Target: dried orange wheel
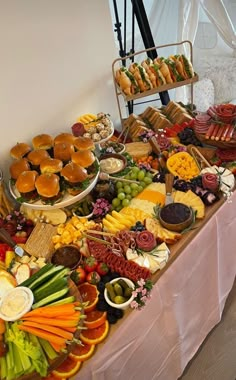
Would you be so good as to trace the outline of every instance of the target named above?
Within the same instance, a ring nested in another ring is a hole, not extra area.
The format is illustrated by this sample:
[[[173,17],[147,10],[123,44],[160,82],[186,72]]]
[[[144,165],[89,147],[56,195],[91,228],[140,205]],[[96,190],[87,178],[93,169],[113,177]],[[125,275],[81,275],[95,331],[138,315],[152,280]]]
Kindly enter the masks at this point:
[[[76,360],[84,361],[90,358],[92,355],[95,349],[95,345],[93,344],[91,345],[86,343],[82,343],[80,344],[76,344],[71,351],[69,355],[71,357],[75,359]]]
[[[82,342],[89,344],[97,344],[102,342],[106,337],[108,333],[109,329],[109,324],[107,320],[102,325],[96,328],[92,329],[83,330],[80,335],[80,338]]]
[[[56,370],[53,370],[52,373],[55,377],[62,379],[64,378],[68,378],[76,374],[78,371],[81,365],[81,361],[77,360],[74,359],[68,356],[63,363],[56,368]]]
[[[89,329],[97,328],[98,327],[102,325],[106,320],[107,315],[106,311],[100,311],[95,309],[87,313],[86,314],[86,318],[84,321],[84,326],[85,326]]]
[[[88,302],[88,304],[84,309],[85,312],[89,312],[95,309],[96,305],[98,301],[98,297],[99,293],[96,286],[92,284],[85,282],[78,286],[79,291],[83,302]]]

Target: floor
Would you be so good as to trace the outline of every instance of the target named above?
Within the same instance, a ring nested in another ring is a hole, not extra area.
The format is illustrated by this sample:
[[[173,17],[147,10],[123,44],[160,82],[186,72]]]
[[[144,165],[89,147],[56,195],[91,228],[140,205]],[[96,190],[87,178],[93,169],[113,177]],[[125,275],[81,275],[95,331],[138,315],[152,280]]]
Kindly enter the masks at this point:
[[[179,380],[236,380],[236,282],[235,282],[226,302],[221,322],[212,330],[192,360],[188,365]]]

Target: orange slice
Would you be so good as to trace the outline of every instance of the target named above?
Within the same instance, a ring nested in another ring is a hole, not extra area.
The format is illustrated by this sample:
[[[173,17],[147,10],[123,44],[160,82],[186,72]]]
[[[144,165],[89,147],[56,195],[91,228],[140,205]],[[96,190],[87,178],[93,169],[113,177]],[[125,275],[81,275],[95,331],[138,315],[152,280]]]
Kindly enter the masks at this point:
[[[86,318],[84,321],[84,326],[85,326],[89,329],[97,328],[98,327],[102,325],[106,320],[107,315],[106,311],[100,311],[95,309],[87,313],[86,314]]]
[[[96,286],[92,284],[85,282],[78,286],[79,291],[83,302],[88,302],[88,304],[89,305],[85,306],[84,310],[86,313],[91,311],[94,310],[98,301],[98,297],[99,293]]]
[[[100,343],[105,339],[108,334],[109,330],[109,324],[107,320],[102,325],[96,328],[92,329],[83,330],[80,335],[80,338],[82,342],[89,344],[96,344]]]
[[[84,361],[90,358],[92,355],[95,349],[95,345],[93,344],[91,345],[86,343],[82,343],[80,344],[76,344],[71,351],[69,355],[70,357],[76,359],[74,360]]]
[[[59,378],[60,377],[56,376],[52,373],[51,373],[46,377],[42,378],[42,380],[58,380]],[[66,378],[64,377],[62,378],[59,379],[61,380],[66,380]]]
[[[74,359],[68,356],[56,369],[57,370],[53,370],[52,373],[56,378],[65,379],[63,378],[68,378],[76,374],[78,371],[81,365],[81,362]]]

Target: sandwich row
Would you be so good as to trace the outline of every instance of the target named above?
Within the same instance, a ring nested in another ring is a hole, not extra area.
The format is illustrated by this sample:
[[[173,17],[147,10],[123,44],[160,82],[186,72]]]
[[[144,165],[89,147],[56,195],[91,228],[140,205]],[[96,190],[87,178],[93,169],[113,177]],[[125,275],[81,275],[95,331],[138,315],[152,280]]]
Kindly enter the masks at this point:
[[[125,95],[130,96],[160,87],[164,85],[178,82],[193,78],[195,74],[191,62],[183,55],[172,55],[167,58],[161,57],[153,59],[148,58],[140,63],[132,63],[128,68],[123,66],[115,71],[115,78],[118,85]]]

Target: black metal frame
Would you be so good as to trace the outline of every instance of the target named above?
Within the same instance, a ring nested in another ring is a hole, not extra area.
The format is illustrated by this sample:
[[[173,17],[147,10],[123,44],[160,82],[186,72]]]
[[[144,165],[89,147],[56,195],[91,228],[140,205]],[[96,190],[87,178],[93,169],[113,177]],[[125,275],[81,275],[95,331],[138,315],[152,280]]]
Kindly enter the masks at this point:
[[[127,4],[127,0],[124,0],[124,45],[122,39],[121,27],[122,25],[119,19],[119,17],[116,0],[113,0],[113,4],[114,8],[116,22],[114,31],[117,33],[117,38],[119,42],[120,49],[119,53],[121,58],[126,56],[135,52],[134,46],[135,42],[134,40],[135,30],[135,18],[136,18],[144,45],[146,49],[151,48],[156,46],[153,38],[150,26],[145,9],[143,2],[143,0],[131,0],[132,4],[132,45],[128,54],[126,51],[126,32],[127,20],[126,16]],[[170,101],[168,91],[164,91],[159,93],[160,99],[162,104],[165,105]],[[157,50],[153,50],[146,53],[152,59],[158,57]],[[129,114],[133,112],[133,101],[129,101],[128,106]],[[125,67],[126,62],[122,60],[122,63]]]

